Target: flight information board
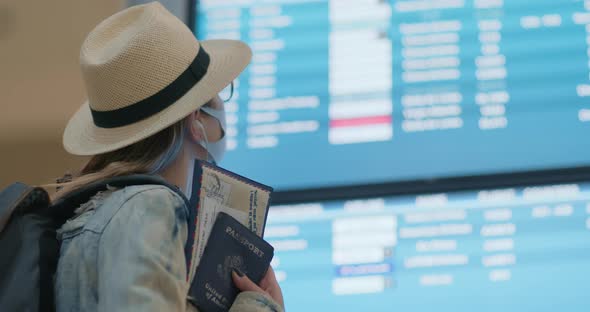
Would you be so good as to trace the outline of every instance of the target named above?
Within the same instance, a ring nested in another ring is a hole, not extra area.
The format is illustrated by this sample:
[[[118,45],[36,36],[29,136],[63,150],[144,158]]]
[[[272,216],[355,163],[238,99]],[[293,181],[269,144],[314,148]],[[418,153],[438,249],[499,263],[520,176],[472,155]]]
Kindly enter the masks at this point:
[[[322,202],[273,207],[269,213],[265,237],[276,249],[272,264],[284,293],[287,311],[412,311],[421,312],[500,311],[507,312],[530,311],[588,311],[588,283],[590,276],[590,183],[583,183],[432,194],[367,199],[363,200]]]
[[[237,92],[227,105],[229,152],[222,166],[282,190],[375,183],[584,166],[590,164],[590,141],[584,133],[590,132],[590,1],[572,0],[503,1],[496,0],[201,0],[195,4],[195,31],[199,39],[225,38],[243,40],[253,48],[253,62],[235,83]]]

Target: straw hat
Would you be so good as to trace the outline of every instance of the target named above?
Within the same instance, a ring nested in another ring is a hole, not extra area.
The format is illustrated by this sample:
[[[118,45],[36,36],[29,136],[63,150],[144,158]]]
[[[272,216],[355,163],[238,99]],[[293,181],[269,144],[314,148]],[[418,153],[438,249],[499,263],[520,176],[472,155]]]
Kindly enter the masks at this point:
[[[251,59],[251,51],[245,43],[232,40],[217,40],[197,41],[188,27],[157,2],[131,7],[110,17],[98,25],[88,36],[82,46],[80,56],[81,69],[87,91],[88,99],[70,120],[64,132],[63,143],[68,152],[77,155],[95,155],[119,149],[137,142],[152,135],[184,118],[214,97],[243,71]]]

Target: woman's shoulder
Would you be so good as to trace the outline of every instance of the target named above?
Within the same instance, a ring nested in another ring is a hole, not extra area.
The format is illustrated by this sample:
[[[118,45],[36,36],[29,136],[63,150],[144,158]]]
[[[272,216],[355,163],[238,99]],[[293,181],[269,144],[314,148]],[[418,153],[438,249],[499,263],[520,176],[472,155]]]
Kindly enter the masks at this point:
[[[96,212],[91,221],[87,224],[87,228],[95,231],[102,232],[109,227],[109,224],[122,222],[131,224],[144,222],[142,220],[158,217],[174,217],[174,219],[186,219],[188,213],[188,209],[183,198],[175,191],[163,185],[136,185],[115,190],[97,207]]]
[[[118,213],[137,215],[141,216],[149,213],[153,213],[161,215],[177,214],[182,213],[184,216],[188,211],[185,201],[177,192],[163,185],[140,185],[136,186],[128,186],[114,193],[113,196],[119,198],[114,198],[120,206]]]
[[[185,204],[184,199],[175,191],[164,185],[137,185],[135,186],[129,186],[118,190],[113,193],[113,196],[123,205],[127,205],[147,202],[153,202],[175,206],[184,206]]]

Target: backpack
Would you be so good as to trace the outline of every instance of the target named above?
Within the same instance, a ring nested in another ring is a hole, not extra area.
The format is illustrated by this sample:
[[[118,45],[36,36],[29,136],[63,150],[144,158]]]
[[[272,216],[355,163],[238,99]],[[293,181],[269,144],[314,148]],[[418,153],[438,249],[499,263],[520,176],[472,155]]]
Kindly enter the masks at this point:
[[[105,191],[108,186],[120,188],[127,186],[153,184],[166,186],[180,195],[188,205],[186,198],[177,187],[171,185],[160,178],[148,175],[133,175],[112,178],[90,184],[70,193],[52,204],[48,194],[43,188],[29,186],[21,183],[14,183],[0,192],[0,306],[2,311],[55,311],[54,292],[54,277],[59,257],[59,243],[56,236],[56,232],[66,221],[74,216],[74,210],[100,191]]]

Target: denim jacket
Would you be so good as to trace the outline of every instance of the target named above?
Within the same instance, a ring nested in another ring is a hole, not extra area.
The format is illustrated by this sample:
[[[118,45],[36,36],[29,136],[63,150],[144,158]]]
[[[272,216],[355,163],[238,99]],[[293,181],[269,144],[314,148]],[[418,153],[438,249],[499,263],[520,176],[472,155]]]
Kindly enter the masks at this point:
[[[100,193],[87,203],[78,208],[75,217],[62,226],[58,233],[61,244],[60,256],[56,276],[55,294],[57,311],[198,311],[186,300],[190,284],[186,281],[187,271],[184,253],[184,246],[187,239],[188,209],[180,196],[164,186],[142,185]],[[250,311],[283,311],[271,298],[255,292],[241,292],[229,311],[233,312]]]

